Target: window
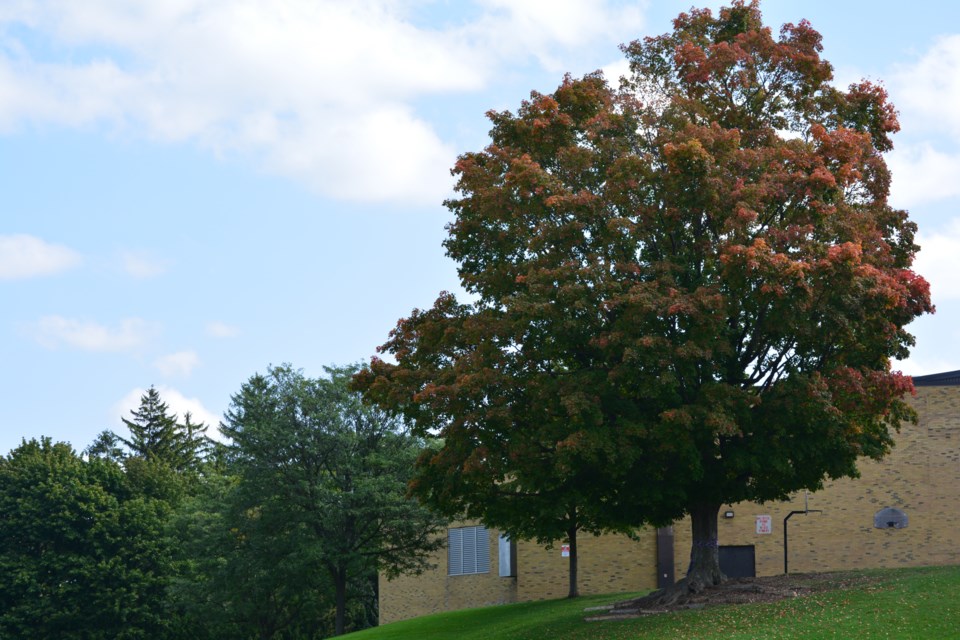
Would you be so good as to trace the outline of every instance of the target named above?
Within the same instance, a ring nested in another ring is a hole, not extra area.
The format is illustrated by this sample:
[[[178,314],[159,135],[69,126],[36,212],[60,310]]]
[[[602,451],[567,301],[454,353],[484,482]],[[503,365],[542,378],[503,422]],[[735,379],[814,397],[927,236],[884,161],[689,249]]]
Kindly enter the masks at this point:
[[[448,530],[448,575],[461,575],[483,573],[488,573],[490,564],[489,539],[487,529],[482,526],[452,528]]]
[[[505,534],[500,534],[498,542],[499,577],[517,577],[517,572],[516,543],[511,540],[509,536]]]

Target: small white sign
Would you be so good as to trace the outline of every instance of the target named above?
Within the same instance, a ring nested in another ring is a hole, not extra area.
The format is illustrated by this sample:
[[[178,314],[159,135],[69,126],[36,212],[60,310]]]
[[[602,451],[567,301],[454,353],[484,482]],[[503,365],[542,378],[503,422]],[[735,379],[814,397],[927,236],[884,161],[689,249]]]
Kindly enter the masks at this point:
[[[561,557],[569,557],[570,555],[570,545],[568,544],[561,544]]]
[[[756,534],[772,534],[772,517],[769,515],[758,515],[756,518]]]

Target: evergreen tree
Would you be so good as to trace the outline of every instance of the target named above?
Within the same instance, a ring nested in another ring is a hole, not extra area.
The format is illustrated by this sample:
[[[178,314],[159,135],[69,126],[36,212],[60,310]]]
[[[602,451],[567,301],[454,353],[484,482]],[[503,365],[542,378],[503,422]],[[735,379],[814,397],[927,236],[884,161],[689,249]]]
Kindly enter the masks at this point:
[[[130,455],[150,462],[165,464],[176,472],[197,471],[209,444],[205,434],[207,426],[193,422],[190,412],[185,413],[183,424],[178,423],[176,414],[170,413],[168,405],[162,400],[158,391],[152,385],[142,397],[139,408],[131,411],[132,419],[121,418],[130,433],[130,439],[119,438],[130,450]]]

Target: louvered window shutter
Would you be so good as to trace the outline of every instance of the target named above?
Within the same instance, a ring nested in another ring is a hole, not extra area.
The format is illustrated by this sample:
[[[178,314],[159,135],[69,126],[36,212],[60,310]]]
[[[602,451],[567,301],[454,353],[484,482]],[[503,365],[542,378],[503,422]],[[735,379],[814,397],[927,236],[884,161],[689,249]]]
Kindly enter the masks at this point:
[[[463,529],[448,529],[448,575],[459,575],[463,574],[462,561],[463,548],[462,550]]]

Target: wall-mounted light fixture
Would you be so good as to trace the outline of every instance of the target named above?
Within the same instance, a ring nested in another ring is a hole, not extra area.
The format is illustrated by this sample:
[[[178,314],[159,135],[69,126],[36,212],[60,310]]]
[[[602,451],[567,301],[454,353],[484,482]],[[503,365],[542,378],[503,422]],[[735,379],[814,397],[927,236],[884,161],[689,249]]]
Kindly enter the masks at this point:
[[[732,510],[728,510],[723,513],[723,517],[727,519],[731,519],[734,518],[734,511]]]

